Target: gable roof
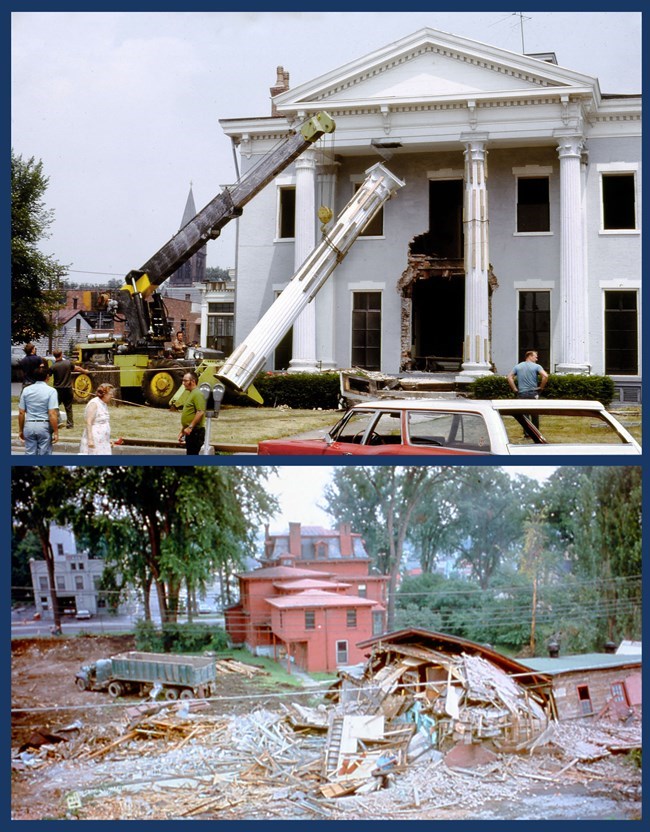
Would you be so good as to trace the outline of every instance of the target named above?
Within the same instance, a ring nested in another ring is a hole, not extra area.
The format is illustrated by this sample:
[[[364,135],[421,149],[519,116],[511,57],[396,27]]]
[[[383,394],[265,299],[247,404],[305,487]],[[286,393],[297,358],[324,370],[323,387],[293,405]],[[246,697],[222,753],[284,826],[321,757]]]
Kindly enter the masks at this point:
[[[601,96],[597,79],[528,55],[513,52],[427,27],[274,97],[274,104],[280,114],[303,110],[309,111],[323,107],[331,111],[338,105],[344,106],[412,104],[419,101],[494,98],[530,97],[548,95],[550,91],[579,94],[599,101]]]

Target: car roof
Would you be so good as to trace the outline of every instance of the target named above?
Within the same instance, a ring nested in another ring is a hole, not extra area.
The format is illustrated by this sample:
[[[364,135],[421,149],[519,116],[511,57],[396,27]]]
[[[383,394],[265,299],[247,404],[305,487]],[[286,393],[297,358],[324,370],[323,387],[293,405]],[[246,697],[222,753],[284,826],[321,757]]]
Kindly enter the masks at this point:
[[[521,399],[486,400],[451,399],[384,399],[359,403],[353,409],[359,409],[426,410],[437,410],[446,411],[451,409],[456,411],[485,412],[492,410],[505,411],[513,411],[537,409],[551,410],[578,410],[591,409],[601,411],[605,409],[601,402],[596,401],[548,399],[537,400]]]

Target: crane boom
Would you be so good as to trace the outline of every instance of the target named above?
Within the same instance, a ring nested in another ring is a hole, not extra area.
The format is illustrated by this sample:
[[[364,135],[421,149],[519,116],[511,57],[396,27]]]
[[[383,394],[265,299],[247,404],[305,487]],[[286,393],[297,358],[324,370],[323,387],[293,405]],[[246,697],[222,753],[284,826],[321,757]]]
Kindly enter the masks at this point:
[[[127,321],[130,346],[159,348],[171,335],[162,299],[157,293],[158,287],[210,239],[215,239],[230,220],[240,215],[244,206],[305,150],[325,134],[335,130],[335,123],[326,112],[320,112],[303,124],[297,132],[293,132],[233,186],[225,188],[139,269],[133,270],[127,275],[118,299],[118,309]]]
[[[356,239],[386,201],[405,184],[380,163],[366,170],[366,179],[336,220],[332,228],[323,238],[292,277],[290,282],[244,340],[216,373],[216,377],[232,388],[242,391],[248,390],[257,374],[263,367],[272,351],[345,256]]]

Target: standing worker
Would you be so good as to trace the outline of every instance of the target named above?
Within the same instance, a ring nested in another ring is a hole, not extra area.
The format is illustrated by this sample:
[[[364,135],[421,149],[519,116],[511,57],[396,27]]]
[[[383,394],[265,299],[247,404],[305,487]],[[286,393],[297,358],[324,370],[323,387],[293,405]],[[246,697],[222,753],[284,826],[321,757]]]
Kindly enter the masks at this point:
[[[18,418],[19,432],[19,439],[24,442],[26,455],[47,455],[52,454],[52,445],[58,441],[58,422],[59,414],[57,392],[45,382],[50,372],[46,361],[42,359],[39,365],[33,372],[34,381],[23,389],[20,397]]]
[[[198,377],[196,373],[188,370],[183,377],[182,382],[189,395],[185,401],[181,413],[181,428],[178,438],[179,442],[185,441],[187,455],[198,455],[205,441],[205,417],[206,403],[204,398],[197,386],[198,382]]]
[[[538,351],[530,350],[525,353],[525,359],[514,367],[507,377],[509,385],[519,399],[539,399],[539,393],[546,386],[548,379],[548,374],[538,362]],[[539,428],[539,419],[537,415],[533,415],[531,420],[535,427]]]
[[[178,330],[176,334],[176,338],[171,342],[171,349],[173,357],[178,358],[183,358],[185,354],[186,346],[187,346],[184,340],[184,334],[182,330]]]
[[[58,349],[53,352],[55,360],[51,368],[51,372],[53,381],[53,386],[57,393],[59,404],[63,404],[66,412],[66,428],[71,430],[74,426],[73,411],[72,406],[73,402],[72,373],[77,372],[87,375],[90,375],[83,367],[73,364],[69,359],[63,359],[62,350]]]
[[[36,350],[36,346],[30,342],[25,345],[23,349],[26,355],[21,359],[20,364],[23,374],[23,388],[35,382],[34,373],[43,361],[44,359],[37,355]]]
[[[516,365],[507,377],[508,382],[512,390],[517,394],[517,398],[526,399],[535,399],[539,398],[539,392],[546,386],[548,379],[548,374],[538,363],[538,354],[535,350],[530,350],[525,353],[525,360]]]

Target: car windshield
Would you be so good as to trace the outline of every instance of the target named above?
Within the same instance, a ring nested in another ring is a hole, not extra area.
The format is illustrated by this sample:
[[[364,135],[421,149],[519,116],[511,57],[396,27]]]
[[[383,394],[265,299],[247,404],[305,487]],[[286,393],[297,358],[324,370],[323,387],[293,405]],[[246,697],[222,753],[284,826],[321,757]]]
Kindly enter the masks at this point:
[[[617,431],[615,427],[603,414],[589,410],[544,411],[543,407],[536,407],[532,413],[510,413],[504,412],[500,414],[507,433],[509,443],[514,445],[547,444],[579,444],[612,445],[623,444],[628,441]],[[540,437],[535,436],[536,431],[528,426],[530,422],[538,428]]]
[[[491,448],[488,430],[483,416],[479,414],[430,411],[418,411],[408,411],[407,421],[409,440],[412,445],[432,445],[476,452],[489,452]]]

